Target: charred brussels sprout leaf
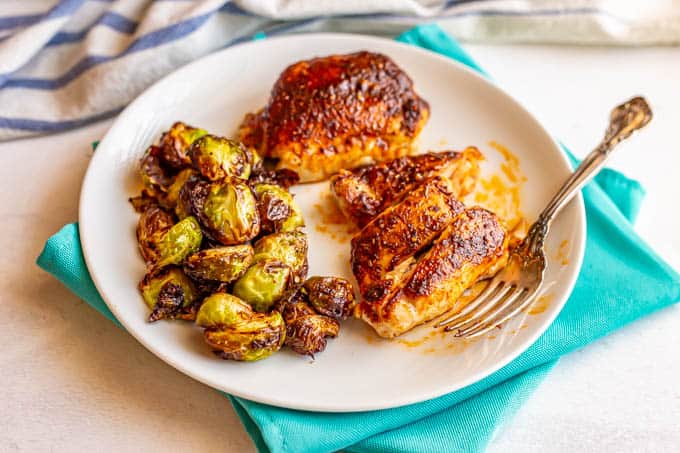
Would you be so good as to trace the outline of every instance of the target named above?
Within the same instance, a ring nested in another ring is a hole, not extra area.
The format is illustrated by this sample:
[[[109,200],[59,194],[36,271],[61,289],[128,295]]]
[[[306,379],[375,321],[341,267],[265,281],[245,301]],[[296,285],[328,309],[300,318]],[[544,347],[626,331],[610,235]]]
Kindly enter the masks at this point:
[[[181,122],[176,122],[169,130],[162,135],[160,143],[161,155],[162,159],[170,166],[177,169],[190,166],[189,150],[193,142],[199,138],[207,134],[207,131],[189,126]]]
[[[172,318],[180,313],[184,305],[184,291],[179,285],[172,283],[166,283],[161,289],[159,293],[157,302],[148,319],[149,322],[153,322],[162,319]]]
[[[214,348],[216,354],[223,359],[242,361],[252,361],[264,359],[280,349],[285,341],[286,333],[286,328],[280,313],[275,311],[269,314],[256,313],[248,321],[233,327],[219,329],[209,328],[204,331],[204,338],[209,345]]]
[[[339,332],[340,325],[335,319],[315,313],[312,307],[307,304],[305,294],[301,290],[287,301],[281,304],[282,315],[285,321],[287,327],[287,331],[285,344],[298,354],[312,356],[316,353],[323,351],[326,346],[327,337],[336,337]]]
[[[202,239],[202,234],[200,226],[195,218],[190,216],[177,223],[164,233],[158,242],[157,249],[159,256],[158,261],[154,263],[154,267],[158,269],[168,265],[177,264],[181,264],[186,257],[199,250]]]
[[[258,200],[258,206],[261,222],[261,230],[265,233],[270,233],[292,231],[305,225],[300,209],[295,202],[292,195],[286,190],[279,186],[271,184],[258,184],[253,187]]]
[[[255,198],[249,187],[241,183],[212,183],[201,207],[197,207],[201,223],[206,227],[213,238],[225,245],[233,245],[245,243],[256,236],[260,230],[260,221]]]
[[[172,172],[163,166],[161,155],[162,153],[159,147],[152,145],[146,151],[140,162],[140,173],[144,186],[153,193],[165,191],[167,187],[172,183]]]
[[[169,210],[175,210],[178,203],[180,192],[182,188],[188,180],[194,176],[195,172],[191,169],[187,168],[179,172],[174,178],[171,183],[167,188],[165,193],[159,199],[161,206]],[[187,216],[180,216],[181,220]]]
[[[202,250],[190,256],[185,260],[184,267],[186,273],[193,278],[203,280],[211,280],[229,283],[240,277],[252,263],[254,254],[253,248],[248,244],[232,246],[224,246]]]
[[[200,219],[203,205],[210,191],[210,184],[200,179],[197,175],[193,174],[189,178],[179,190],[177,203],[175,209],[175,213],[179,219],[183,219],[191,215],[196,216]]]
[[[334,319],[326,316],[314,314],[300,317],[291,323],[287,325],[287,331],[285,344],[298,354],[311,356],[324,350],[327,343],[326,337],[335,338],[339,332],[339,323]]]
[[[196,324],[205,328],[213,328],[232,327],[248,321],[254,314],[251,306],[247,303],[237,297],[226,293],[219,292],[213,294],[205,299],[197,314],[196,320]]]
[[[290,232],[282,232],[268,235],[263,237],[257,241],[254,247],[255,254],[254,261],[257,262],[261,260],[273,259],[277,260],[290,267],[294,280],[294,285],[301,284],[306,275],[308,266],[307,261],[307,242],[305,234],[300,231],[294,231]]]
[[[132,205],[135,211],[140,214],[144,213],[148,209],[158,204],[158,202],[154,195],[147,189],[143,189],[139,196],[129,198],[129,201]]]
[[[228,177],[247,180],[250,175],[253,156],[238,142],[221,137],[210,135],[205,135],[194,142],[190,149],[190,158],[195,168],[206,178],[212,181],[217,181],[222,180]]]
[[[267,311],[273,304],[282,298],[288,287],[289,281],[291,274],[291,269],[286,265],[275,259],[269,259],[257,262],[248,269],[243,276],[238,279],[234,285],[233,290],[234,295],[248,302],[256,311],[263,312]]]
[[[167,318],[184,317],[183,315],[187,314],[187,308],[191,306],[195,302],[197,297],[195,287],[189,278],[179,268],[167,268],[157,273],[148,273],[139,284],[138,287],[147,306],[152,310],[149,320],[151,322],[161,319]]]
[[[351,316],[354,310],[356,304],[355,295],[351,283],[345,279],[333,277],[320,277],[316,276],[306,280],[301,291],[305,293],[308,303],[319,313],[337,319],[345,319]]]
[[[163,236],[173,225],[173,220],[171,215],[157,206],[153,205],[144,211],[139,220],[136,232],[140,253],[147,264],[154,263],[160,259],[161,253],[158,247],[160,241]]]

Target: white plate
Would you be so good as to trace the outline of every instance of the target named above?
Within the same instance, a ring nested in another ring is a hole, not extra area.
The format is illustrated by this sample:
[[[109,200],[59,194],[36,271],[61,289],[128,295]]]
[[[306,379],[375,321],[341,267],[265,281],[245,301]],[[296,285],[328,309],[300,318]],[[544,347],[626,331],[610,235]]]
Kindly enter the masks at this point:
[[[353,35],[317,34],[269,39],[232,47],[189,64],[152,86],[123,112],[100,143],[85,177],[80,201],[80,232],[86,262],[99,291],[111,310],[133,336],[164,361],[201,382],[234,395],[273,405],[316,411],[360,411],[394,407],[427,400],[470,385],[505,365],[531,345],[556,317],[571,292],[581,264],[585,237],[585,218],[582,198],[575,199],[554,223],[548,242],[549,260],[546,274],[551,300],[543,312],[523,319],[495,333],[496,337],[465,345],[449,336],[436,335],[417,347],[377,339],[359,320],[344,322],[339,336],[313,362],[285,350],[257,363],[238,363],[219,360],[210,351],[193,325],[181,322],[146,323],[148,312],[135,287],[144,274],[144,264],[138,253],[134,232],[138,217],[126,200],[140,189],[136,165],[145,148],[177,119],[203,127],[217,134],[232,135],[245,113],[262,107],[278,74],[289,64],[310,57],[364,50],[379,51],[393,58],[413,79],[417,90],[431,105],[431,118],[420,138],[420,149],[460,148],[477,144],[493,166],[501,160],[488,144],[491,139],[504,144],[518,156],[527,179],[522,194],[522,209],[532,221],[571,169],[556,143],[533,116],[500,89],[458,63],[425,50],[383,39]],[[349,275],[349,243],[334,241],[315,227],[319,217],[315,206],[328,183],[321,183],[293,188],[308,223],[310,275]],[[422,327],[406,337],[411,340],[431,334],[430,327]],[[559,244],[567,240],[560,257],[556,256]]]

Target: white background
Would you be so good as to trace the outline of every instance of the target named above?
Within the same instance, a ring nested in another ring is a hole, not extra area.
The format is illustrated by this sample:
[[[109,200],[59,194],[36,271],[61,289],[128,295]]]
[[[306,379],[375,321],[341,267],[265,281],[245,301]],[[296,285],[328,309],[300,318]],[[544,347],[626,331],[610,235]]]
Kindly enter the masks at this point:
[[[255,451],[226,398],[170,368],[33,264],[45,240],[64,224],[76,220],[80,184],[90,156],[90,143],[105,134],[110,120],[74,132],[0,144],[0,430],[0,451],[27,450],[83,451],[88,450],[146,451]],[[570,47],[468,45],[468,49],[496,81],[542,120],[546,127],[578,155],[583,155],[601,138],[610,108],[634,94],[645,94],[657,115],[649,128],[613,156],[611,166],[641,181],[649,191],[636,228],[676,269],[680,269],[680,145],[680,48],[615,49]],[[671,306],[563,359],[514,419],[499,431],[490,451],[676,451],[680,442],[680,308]]]

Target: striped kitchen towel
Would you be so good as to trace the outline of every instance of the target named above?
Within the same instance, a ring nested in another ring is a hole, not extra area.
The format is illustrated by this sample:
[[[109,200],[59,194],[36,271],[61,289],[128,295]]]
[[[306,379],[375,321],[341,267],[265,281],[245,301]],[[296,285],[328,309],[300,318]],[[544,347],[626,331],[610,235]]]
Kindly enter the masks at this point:
[[[70,129],[115,115],[146,87],[175,68],[210,52],[257,36],[309,31],[335,31],[368,33],[392,36],[423,21],[434,21],[455,37],[464,41],[501,42],[539,42],[597,44],[680,44],[680,0],[561,0],[371,0],[209,0],[193,1],[171,0],[5,0],[0,2],[0,140]]]

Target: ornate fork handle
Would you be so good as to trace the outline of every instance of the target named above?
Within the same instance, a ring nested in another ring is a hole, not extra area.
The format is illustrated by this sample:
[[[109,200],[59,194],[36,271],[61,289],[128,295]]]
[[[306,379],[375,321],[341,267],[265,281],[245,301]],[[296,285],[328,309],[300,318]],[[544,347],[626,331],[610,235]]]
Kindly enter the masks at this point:
[[[550,222],[559,212],[581,189],[587,183],[602,169],[615,146],[632,135],[636,131],[645,126],[652,118],[651,108],[643,97],[636,97],[616,107],[611,113],[609,126],[602,141],[589,155],[585,157],[577,168],[558,191],[540,214],[537,220],[532,226],[523,244],[531,255],[540,253]]]

